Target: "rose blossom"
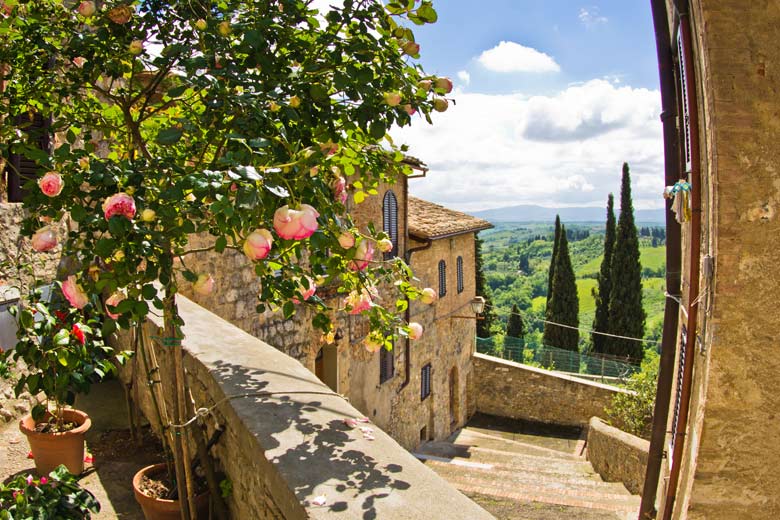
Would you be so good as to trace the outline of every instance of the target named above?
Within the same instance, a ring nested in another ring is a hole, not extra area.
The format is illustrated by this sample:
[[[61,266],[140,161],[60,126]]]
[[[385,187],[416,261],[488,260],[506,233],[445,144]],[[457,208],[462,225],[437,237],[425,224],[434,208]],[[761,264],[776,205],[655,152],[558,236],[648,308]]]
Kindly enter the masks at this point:
[[[386,238],[382,239],[377,242],[377,247],[381,252],[386,253],[390,252],[393,248],[393,243],[390,239]]]
[[[350,269],[354,271],[361,271],[365,269],[373,258],[374,250],[372,241],[367,239],[363,239],[358,246],[357,249],[354,260],[350,264]]]
[[[72,306],[78,309],[82,309],[90,301],[80,284],[77,283],[76,275],[70,275],[62,284],[62,292],[65,297]]]
[[[435,302],[437,298],[437,295],[434,289],[430,288],[424,288],[421,292],[420,298],[421,302],[429,305]]]
[[[355,244],[355,236],[349,231],[344,231],[338,236],[338,241],[341,247],[345,249],[351,249]]]
[[[364,288],[359,291],[353,289],[343,301],[344,306],[348,311],[349,314],[355,315],[369,309],[372,305],[372,300],[376,295],[376,291],[374,288],[368,289]]]
[[[244,243],[243,249],[246,256],[251,260],[258,260],[266,258],[272,246],[273,241],[273,237],[267,229],[257,229],[248,235]]]
[[[123,216],[130,220],[135,216],[136,210],[134,199],[126,193],[120,192],[109,197],[105,200],[102,206],[106,220],[109,220],[112,216],[117,215]]]
[[[417,340],[421,337],[423,333],[423,329],[422,325],[416,322],[412,322],[408,324],[409,328],[409,339],[413,340]]]
[[[111,306],[112,307],[116,307],[119,303],[125,299],[125,295],[120,292],[115,292],[105,300],[106,308],[106,313],[110,318],[115,320],[119,318],[119,313],[113,313],[109,310]]]
[[[348,196],[346,185],[346,180],[343,176],[338,175],[332,183],[331,186],[334,193],[334,198],[342,204],[346,203]]]
[[[64,181],[59,173],[53,171],[49,171],[42,177],[38,180],[38,184],[42,192],[49,197],[54,197],[60,194],[64,186]]]
[[[83,68],[84,65],[88,60],[82,57],[77,57],[73,59],[74,66],[75,65],[79,68]]]
[[[38,230],[32,237],[32,246],[35,251],[40,252],[44,252],[53,249],[57,244],[57,237],[53,230],[48,225]]]
[[[111,21],[117,24],[121,25],[127,23],[131,18],[134,12],[133,8],[127,5],[122,5],[113,8],[108,12],[108,16]]]
[[[305,278],[309,284],[307,289],[299,278],[298,283],[298,290],[301,294],[302,300],[307,301],[310,297],[314,295],[317,287],[315,283],[310,277],[306,276]],[[297,297],[293,297],[292,301],[297,304],[302,303]]]
[[[193,290],[197,293],[201,295],[208,295],[212,293],[214,289],[215,285],[215,281],[211,275],[207,273],[199,274],[197,281],[193,285]]]
[[[92,1],[84,1],[79,4],[77,9],[80,15],[86,18],[91,17],[96,11],[95,3]]]
[[[72,328],[71,333],[77,340],[81,345],[85,345],[86,338],[84,332],[80,327],[79,324],[73,324]]]
[[[402,107],[406,113],[410,116],[414,115],[415,114],[417,110],[410,104],[406,104]]]
[[[48,478],[44,476],[43,475],[40,479],[40,484],[43,485],[47,484],[48,482]]]
[[[26,478],[27,485],[32,485],[34,481],[34,479],[32,475],[28,475]]]
[[[299,240],[310,237],[318,228],[317,218],[319,214],[314,208],[306,204],[302,204],[300,210],[296,210],[290,209],[288,205],[283,206],[276,210],[273,221],[274,229],[281,238]]]

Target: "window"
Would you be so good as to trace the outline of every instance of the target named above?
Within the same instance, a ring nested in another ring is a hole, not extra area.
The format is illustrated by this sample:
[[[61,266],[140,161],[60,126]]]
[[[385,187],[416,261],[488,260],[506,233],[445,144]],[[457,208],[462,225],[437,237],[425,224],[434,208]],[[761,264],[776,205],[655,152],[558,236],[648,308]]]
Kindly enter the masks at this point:
[[[379,363],[380,361],[380,384],[384,383],[393,377],[394,373],[394,354],[393,350],[388,350],[383,347],[380,350]]]
[[[429,363],[422,367],[421,374],[421,400],[425,400],[431,393],[431,364]]]
[[[691,171],[691,142],[692,138],[690,124],[691,113],[690,112],[689,85],[692,81],[686,66],[686,61],[689,57],[686,52],[681,29],[678,33],[677,43],[678,59],[678,73],[680,84],[680,102],[681,108],[680,113],[682,133],[682,142],[683,156],[686,172]]]
[[[446,264],[444,260],[441,260],[438,265],[439,287],[439,297],[442,297],[446,295]]]
[[[464,289],[463,272],[463,258],[459,255],[456,262],[457,278],[457,292],[462,293]]]
[[[9,202],[21,202],[25,195],[24,184],[38,175],[40,167],[35,161],[28,158],[23,155],[11,154],[6,165],[6,174]],[[16,124],[19,130],[27,135],[29,144],[47,153],[50,151],[49,120],[36,113],[31,116],[18,116]]]
[[[398,206],[397,199],[392,190],[388,190],[385,195],[383,201],[383,231],[389,236],[393,246],[392,250],[384,254],[384,259],[391,259],[398,256]]]

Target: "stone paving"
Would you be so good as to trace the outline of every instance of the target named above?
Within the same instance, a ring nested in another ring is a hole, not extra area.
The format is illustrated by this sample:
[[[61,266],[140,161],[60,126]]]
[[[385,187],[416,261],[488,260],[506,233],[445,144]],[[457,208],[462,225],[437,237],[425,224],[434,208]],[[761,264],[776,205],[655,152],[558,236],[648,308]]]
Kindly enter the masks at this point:
[[[447,442],[427,442],[414,453],[421,460],[462,492],[500,519],[517,520],[587,519],[633,520],[637,518],[640,498],[629,493],[621,483],[606,483],[594,471],[583,455],[585,446],[579,430],[542,427],[477,414],[466,427],[454,433]]]

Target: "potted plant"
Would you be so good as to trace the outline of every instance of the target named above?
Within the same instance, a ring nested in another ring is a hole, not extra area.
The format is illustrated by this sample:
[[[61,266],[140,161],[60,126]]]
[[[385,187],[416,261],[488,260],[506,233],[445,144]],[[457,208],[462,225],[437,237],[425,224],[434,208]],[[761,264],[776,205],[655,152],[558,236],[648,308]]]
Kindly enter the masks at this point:
[[[275,310],[289,319],[302,307],[310,308],[314,327],[333,335],[332,317],[339,313],[364,314],[373,331],[368,348],[392,348],[393,340],[410,335],[410,328],[400,316],[422,292],[402,258],[382,259],[373,249],[388,236],[372,227],[359,229],[349,212],[385,183],[412,173],[401,148],[389,136],[390,129],[447,110],[452,81],[425,74],[415,60],[421,52],[408,25],[432,23],[438,18],[431,2],[366,0],[319,12],[308,2],[287,0],[260,6],[255,2],[228,0],[216,4],[178,0],[82,2],[41,1],[12,4],[7,18],[0,17],[0,63],[6,64],[4,109],[8,117],[0,118],[0,149],[37,160],[44,174],[37,186],[31,182],[24,203],[29,212],[21,233],[28,237],[43,236],[50,222],[67,214],[75,223],[64,247],[79,267],[71,283],[87,294],[108,294],[107,306],[93,306],[94,311],[114,314],[103,332],[142,326],[151,311],[163,315],[164,330],[159,340],[177,361],[182,358],[182,321],[174,297],[183,287],[207,298],[216,285],[211,274],[190,268],[193,253],[233,251],[248,257],[261,287],[257,311]],[[164,431],[175,467],[175,478],[185,520],[194,514],[191,451],[185,439],[203,435],[198,427],[189,427],[187,436]],[[184,399],[186,383],[182,364],[175,361],[170,371],[159,372],[160,390],[172,404],[160,424],[185,424],[189,418]],[[59,145],[48,154],[35,149],[35,128],[18,129],[18,121],[35,109],[50,121]],[[316,295],[317,286],[333,286],[340,297],[325,301]],[[207,246],[192,246],[192,234],[211,237]],[[375,287],[387,287],[381,299]],[[209,461],[200,460],[208,475]],[[219,494],[211,477],[212,495]]]
[[[31,475],[19,475],[6,484],[0,483],[0,520],[26,519],[30,518],[43,519],[82,520],[91,518],[91,513],[100,512],[100,505],[92,493],[80,486],[75,477],[64,466],[60,466],[46,476],[36,479]]]
[[[100,315],[94,315],[72,305],[67,298],[72,287],[68,281],[56,286],[63,290],[64,298],[55,293],[50,303],[42,300],[38,291],[34,291],[26,305],[14,310],[18,321],[17,343],[15,347],[0,354],[0,360],[5,363],[22,360],[26,367],[15,386],[17,396],[26,389],[33,395],[43,392],[46,401],[33,407],[31,413],[21,419],[19,428],[27,437],[38,473],[44,475],[63,463],[72,474],[81,474],[84,463],[84,437],[92,422],[84,412],[71,408],[78,393],[88,393],[91,385],[116,371],[115,362],[123,362],[126,357],[125,353],[114,354],[113,349],[102,340]]]

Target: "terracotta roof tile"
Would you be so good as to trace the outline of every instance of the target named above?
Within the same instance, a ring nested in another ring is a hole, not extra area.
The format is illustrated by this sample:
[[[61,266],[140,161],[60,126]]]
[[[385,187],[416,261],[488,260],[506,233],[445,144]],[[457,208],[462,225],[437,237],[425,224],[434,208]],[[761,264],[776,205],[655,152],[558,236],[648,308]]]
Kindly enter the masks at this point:
[[[464,213],[449,209],[434,203],[410,196],[408,200],[408,218],[409,234],[416,238],[429,239],[436,239],[454,235],[475,232],[493,227],[492,223]]]

